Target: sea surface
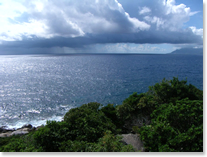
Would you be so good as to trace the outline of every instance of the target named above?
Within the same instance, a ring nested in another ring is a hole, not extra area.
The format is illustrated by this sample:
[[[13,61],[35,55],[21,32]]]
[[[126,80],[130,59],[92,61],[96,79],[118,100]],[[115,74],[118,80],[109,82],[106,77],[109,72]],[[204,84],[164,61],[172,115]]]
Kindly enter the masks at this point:
[[[203,91],[203,56],[195,55],[176,55],[168,54],[166,55],[78,55],[56,56],[0,56],[0,126],[6,126],[9,128],[17,128],[21,127],[25,124],[31,124],[34,126],[45,124],[47,120],[53,120],[60,121],[69,109],[91,102],[98,102],[104,105],[111,104],[119,105],[125,99],[134,92],[141,93],[147,91],[149,86],[151,86],[158,82],[161,82],[163,78],[170,79],[177,77],[181,80],[187,78],[187,81]]]

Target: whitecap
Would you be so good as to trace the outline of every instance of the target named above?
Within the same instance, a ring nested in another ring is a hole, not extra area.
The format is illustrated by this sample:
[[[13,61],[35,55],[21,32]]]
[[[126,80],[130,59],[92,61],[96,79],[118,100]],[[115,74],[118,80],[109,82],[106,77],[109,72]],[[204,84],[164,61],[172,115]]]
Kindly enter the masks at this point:
[[[16,123],[12,125],[8,125],[7,128],[10,129],[16,129],[20,128],[24,125],[26,124],[30,124],[34,127],[37,127],[42,125],[46,125],[47,121],[56,121],[58,122],[63,120],[63,117],[61,116],[51,116],[53,117],[49,117],[48,119],[35,120],[29,121],[19,121]]]
[[[31,109],[25,112],[32,113],[40,113],[40,111],[33,109]]]

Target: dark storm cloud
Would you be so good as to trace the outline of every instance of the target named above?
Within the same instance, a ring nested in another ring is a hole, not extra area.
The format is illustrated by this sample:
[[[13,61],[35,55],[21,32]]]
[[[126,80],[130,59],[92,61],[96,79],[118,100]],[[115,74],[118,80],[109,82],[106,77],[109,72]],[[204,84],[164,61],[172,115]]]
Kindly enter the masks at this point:
[[[155,1],[144,1],[130,0],[130,2],[123,0],[99,0],[69,1],[58,1],[54,0],[48,1],[24,1],[24,6],[28,9],[19,16],[7,19],[14,28],[14,31],[12,26],[8,31],[0,32],[0,53],[15,50],[23,52],[23,49],[37,48],[35,50],[41,53],[41,47],[45,50],[54,47],[63,47],[84,49],[94,44],[126,43],[147,44],[161,44],[165,43],[170,44],[195,44],[202,45],[203,40],[202,37],[196,34],[197,28],[193,30],[189,28],[185,29],[181,28],[189,19],[193,13],[184,4],[176,5],[174,0],[168,1],[161,0]],[[17,26],[22,30],[15,30],[15,26]],[[49,50],[45,52],[49,54]]]
[[[32,39],[25,39],[22,41],[11,41],[3,42],[3,43],[0,47],[1,48],[34,48],[36,47],[41,48],[62,47],[79,48],[83,48],[88,45],[97,44],[118,43],[130,43],[145,44],[143,43],[156,44],[166,43],[175,44],[187,44],[192,43],[202,44],[202,40],[200,36],[193,34],[191,30],[189,30],[185,32],[162,32],[164,31],[150,32],[144,31],[137,33],[133,33],[119,34],[115,33],[101,34],[87,34],[86,36],[78,37],[73,37],[75,38],[70,37],[66,38],[67,37],[56,37],[49,39],[38,39],[40,38]]]

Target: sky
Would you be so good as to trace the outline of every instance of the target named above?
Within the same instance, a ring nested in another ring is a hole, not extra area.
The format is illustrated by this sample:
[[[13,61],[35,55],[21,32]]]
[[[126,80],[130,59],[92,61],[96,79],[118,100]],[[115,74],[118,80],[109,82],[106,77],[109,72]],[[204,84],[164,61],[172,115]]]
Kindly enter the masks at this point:
[[[193,48],[203,48],[203,0],[81,0],[27,0],[0,0],[0,54],[59,54],[82,53],[162,53],[169,53],[177,49],[188,47]]]

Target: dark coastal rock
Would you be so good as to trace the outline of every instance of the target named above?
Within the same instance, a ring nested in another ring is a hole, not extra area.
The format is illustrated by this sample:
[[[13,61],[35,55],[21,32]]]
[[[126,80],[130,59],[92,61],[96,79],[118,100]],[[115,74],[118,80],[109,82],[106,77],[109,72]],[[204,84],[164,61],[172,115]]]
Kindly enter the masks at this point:
[[[144,152],[144,147],[143,143],[137,134],[122,134],[123,137],[121,142],[128,144],[126,145],[131,144],[136,151],[139,151]]]
[[[34,127],[30,124],[25,124],[27,125],[22,126],[22,128],[27,128],[32,129]]]
[[[35,130],[37,129],[30,124],[29,124],[22,126],[23,127],[16,129],[18,130],[12,129],[6,129],[6,126],[4,126],[0,127],[0,137],[9,137],[13,135],[22,135],[27,134],[31,131]]]
[[[12,131],[15,131],[15,129],[6,129],[6,126],[2,126],[1,128],[0,126],[0,133],[4,133]]]
[[[0,126],[0,133],[4,133],[6,130],[6,126],[2,126],[1,128]]]

